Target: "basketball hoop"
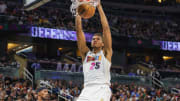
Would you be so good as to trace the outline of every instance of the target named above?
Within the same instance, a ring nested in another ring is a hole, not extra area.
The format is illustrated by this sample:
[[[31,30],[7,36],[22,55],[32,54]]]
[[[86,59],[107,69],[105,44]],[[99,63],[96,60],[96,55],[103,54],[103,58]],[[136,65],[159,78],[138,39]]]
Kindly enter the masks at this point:
[[[96,9],[97,4],[98,6],[99,0],[71,0],[72,2],[72,4],[70,8],[71,13],[75,16],[76,16],[77,12],[76,14],[76,10],[79,6],[79,5],[83,4],[87,4],[87,3],[95,7]]]

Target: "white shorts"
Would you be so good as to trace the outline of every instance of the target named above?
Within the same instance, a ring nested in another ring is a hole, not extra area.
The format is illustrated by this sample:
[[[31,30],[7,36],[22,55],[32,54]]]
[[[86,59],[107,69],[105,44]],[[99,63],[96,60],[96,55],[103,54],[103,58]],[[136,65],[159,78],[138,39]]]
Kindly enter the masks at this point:
[[[85,87],[84,88],[81,93],[78,99],[76,100],[79,101],[110,101],[111,95],[111,91],[109,86],[107,85],[89,85]]]

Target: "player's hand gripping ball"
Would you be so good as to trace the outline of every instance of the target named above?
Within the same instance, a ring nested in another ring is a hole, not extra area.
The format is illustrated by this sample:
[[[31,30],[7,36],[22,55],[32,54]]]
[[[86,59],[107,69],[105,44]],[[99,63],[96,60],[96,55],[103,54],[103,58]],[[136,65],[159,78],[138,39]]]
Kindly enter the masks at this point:
[[[82,4],[78,7],[77,11],[78,9],[78,13],[82,18],[87,19],[88,19],[94,16],[95,12],[95,7],[89,4]]]

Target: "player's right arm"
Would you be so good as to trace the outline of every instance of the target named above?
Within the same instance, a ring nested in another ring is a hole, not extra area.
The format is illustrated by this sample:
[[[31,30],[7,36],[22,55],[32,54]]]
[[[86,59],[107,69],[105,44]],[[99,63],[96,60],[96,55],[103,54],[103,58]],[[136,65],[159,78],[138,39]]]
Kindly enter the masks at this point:
[[[77,13],[75,23],[77,36],[77,40],[78,48],[81,54],[82,60],[83,62],[84,60],[86,55],[89,50],[89,48],[87,46],[85,37],[84,33],[82,29],[82,19],[81,18]]]

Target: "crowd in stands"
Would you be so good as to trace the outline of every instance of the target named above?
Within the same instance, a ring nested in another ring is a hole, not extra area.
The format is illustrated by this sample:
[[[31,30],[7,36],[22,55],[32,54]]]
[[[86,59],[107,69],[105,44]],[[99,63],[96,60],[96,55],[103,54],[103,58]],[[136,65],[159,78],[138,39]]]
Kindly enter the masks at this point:
[[[175,94],[168,92],[167,92],[160,88],[159,89],[155,89],[151,87],[141,86],[136,85],[132,83],[133,84],[120,84],[117,82],[115,82],[111,84],[111,86],[112,96],[111,101],[178,101],[179,93]],[[72,83],[72,81],[67,81],[55,80],[50,80],[51,84],[54,85],[55,89],[53,90],[58,91],[59,87],[57,86],[60,86],[60,94],[68,99],[71,99],[73,97],[74,100],[72,101],[76,101],[80,93],[80,92],[83,88],[83,86],[81,84],[79,85]]]
[[[180,1],[176,0],[176,2],[172,0],[162,1],[161,1],[153,0],[155,1],[151,0],[142,0],[144,1],[138,0],[133,0],[129,1],[125,0],[118,1],[114,0],[114,2],[118,2],[119,4],[119,2],[124,3],[135,5],[140,5],[153,6],[166,6],[179,7],[179,2]]]
[[[164,90],[160,88],[161,89],[155,89],[151,87],[142,86],[133,84],[134,83],[128,84],[120,84],[117,82],[115,82],[111,84],[111,86],[112,96],[111,101],[179,101],[178,98],[180,95],[175,93],[171,93]],[[38,89],[42,89],[42,86],[38,86],[40,83],[35,86],[33,90],[33,88],[31,82],[27,80],[14,77],[15,78],[4,76],[1,73],[0,78],[0,101],[36,101],[38,97],[38,91],[41,91]],[[83,88],[82,84],[78,84],[77,82],[61,80],[47,80],[48,82],[53,88],[51,89],[47,87],[49,92],[49,96],[47,101],[58,101],[58,95],[60,95],[61,96],[59,101],[65,101],[65,100],[62,100],[63,98],[67,100],[66,101],[72,101],[76,101],[80,93]]]
[[[148,62],[143,62],[141,61],[138,63],[150,69],[155,68],[156,68],[161,71],[174,72],[180,72],[180,67],[179,69],[180,66],[176,63],[173,62],[173,63],[167,61],[163,63],[159,64],[161,65],[153,63],[152,61]],[[178,61],[177,59],[176,61]]]
[[[30,99],[29,95],[30,91],[33,95],[34,94],[36,93],[32,93],[32,89],[32,85],[29,84],[29,81],[22,79],[14,77],[15,78],[10,77],[6,77],[2,75],[4,74],[0,74],[0,101],[16,101],[14,100],[20,101],[24,101],[25,98],[29,98]],[[33,100],[29,100],[27,101],[31,101]]]
[[[3,56],[1,57],[0,58],[0,67],[19,67],[20,64],[16,61],[13,59],[11,59],[7,56]]]
[[[57,28],[64,29],[75,30],[74,18],[71,13],[69,9],[70,5],[70,1],[66,3],[61,3],[57,1],[51,2],[51,3],[28,12],[23,10],[23,6],[21,2],[14,2],[10,0],[11,1],[6,1],[3,5],[7,5],[8,6],[3,6],[3,10],[5,15],[8,15],[7,20],[7,21],[3,23],[15,24],[24,25],[29,25],[42,26],[52,28]],[[150,19],[152,18],[146,19],[135,17],[130,17],[118,15],[109,14],[107,13],[108,20],[112,30],[115,33],[119,33],[120,36],[133,37],[145,39],[167,40],[172,40],[176,41],[180,40],[180,34],[179,36],[180,27],[179,22],[171,20],[172,19],[162,19],[164,20],[158,19]],[[85,31],[90,32],[100,32],[102,31],[100,22],[98,14],[97,14],[92,18],[87,20],[83,20],[83,27]],[[0,5],[0,9],[2,9],[2,5],[1,3]]]
[[[177,95],[175,94],[171,94],[167,92],[166,92],[162,89],[155,89],[151,87],[142,86],[134,85],[133,83],[131,84],[126,85],[122,84],[118,84],[117,82],[115,83],[113,83],[111,88],[113,93],[112,97],[112,101],[177,101],[177,99],[178,93]]]

